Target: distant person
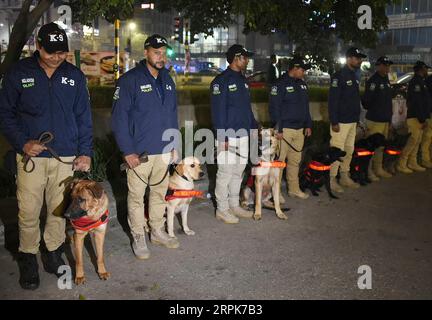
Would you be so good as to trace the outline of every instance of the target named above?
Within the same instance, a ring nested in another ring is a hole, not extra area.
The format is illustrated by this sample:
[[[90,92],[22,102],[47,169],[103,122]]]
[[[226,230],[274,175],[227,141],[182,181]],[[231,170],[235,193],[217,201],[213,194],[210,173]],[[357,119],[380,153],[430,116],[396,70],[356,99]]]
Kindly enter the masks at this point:
[[[407,98],[407,119],[408,131],[411,134],[403,150],[396,168],[400,172],[408,174],[414,171],[421,172],[427,170],[418,164],[417,155],[421,143],[423,132],[427,127],[429,122],[425,121],[430,118],[430,101],[429,92],[425,82],[430,67],[422,61],[417,61],[413,68],[414,70],[414,76],[410,81],[408,85]]]
[[[217,205],[216,218],[228,224],[234,224],[239,222],[238,217],[245,218],[252,218],[252,212],[240,208],[239,197],[242,178],[247,162],[249,154],[249,130],[258,128],[258,124],[252,111],[249,88],[244,73],[247,67],[249,59],[253,54],[241,45],[235,44],[228,49],[226,56],[229,64],[228,68],[215,78],[210,85],[211,95],[211,108],[213,128],[216,132],[216,143],[220,151],[217,156],[217,163],[218,169],[216,179],[215,193]],[[234,132],[230,133],[231,128]]]
[[[379,133],[384,135],[387,140],[388,136],[388,132],[392,117],[392,90],[388,76],[390,70],[390,66],[394,63],[387,58],[389,57],[383,56],[376,60],[376,71],[372,77],[367,80],[365,91],[362,101],[363,107],[367,110],[366,117],[367,121],[368,135]],[[368,172],[368,176],[371,181],[379,181],[379,177],[388,178],[392,178],[391,174],[383,169],[383,155],[384,147],[376,149],[371,161],[371,165]]]
[[[346,51],[346,65],[332,76],[328,102],[329,118],[331,123],[330,134],[331,135],[330,146],[337,147],[346,152],[346,156],[344,157],[342,162],[336,161],[331,165],[330,178],[330,183],[332,191],[339,192],[344,192],[343,186],[353,188],[358,188],[359,184],[355,183],[350,177],[349,173],[351,160],[353,155],[357,124],[360,117],[360,105],[359,80],[356,73],[366,55],[360,52],[358,48],[351,47]],[[340,180],[338,184],[336,177],[340,167]]]
[[[277,62],[277,58],[275,54],[272,54],[270,57],[270,63],[267,74],[267,82],[269,86],[270,87],[274,85],[280,76],[280,72],[279,71]]]

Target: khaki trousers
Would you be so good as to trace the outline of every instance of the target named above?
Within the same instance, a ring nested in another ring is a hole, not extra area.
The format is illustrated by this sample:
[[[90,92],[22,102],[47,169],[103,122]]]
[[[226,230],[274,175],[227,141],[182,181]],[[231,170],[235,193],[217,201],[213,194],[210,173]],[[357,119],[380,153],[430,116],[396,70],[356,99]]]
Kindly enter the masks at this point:
[[[64,197],[65,189],[67,184],[73,175],[72,165],[64,164],[53,158],[44,158],[32,157],[36,167],[30,174],[23,170],[22,156],[18,154],[16,157],[17,165],[17,197],[19,210],[18,215],[19,237],[19,252],[35,254],[39,251],[39,246],[41,238],[40,233],[40,213],[45,199],[47,207],[47,218],[43,236],[46,246],[49,251],[54,251],[65,242],[65,229],[66,221],[63,216],[65,210]],[[61,157],[62,160],[67,162],[72,161],[76,157]]]
[[[217,156],[217,161],[218,169],[216,177],[215,195],[217,204],[217,209],[222,212],[229,210],[229,208],[234,208],[239,206],[239,197],[243,174],[248,161],[249,147],[249,137],[243,137],[239,138],[229,138],[228,142],[232,150],[237,150],[237,153],[243,157],[236,156],[235,152],[223,151],[219,152]]]
[[[339,168],[341,173],[348,173],[350,170],[350,165],[352,157],[354,151],[354,147],[356,134],[357,123],[339,123],[340,131],[335,133],[330,127],[330,133],[331,137],[330,144],[331,146],[339,148],[346,152],[346,156],[342,158],[343,162],[336,161],[331,165],[330,176],[336,178]]]
[[[154,184],[159,182],[164,176],[167,170],[171,155],[169,152],[161,155],[149,155],[147,163],[142,163],[133,170],[127,170],[128,195],[127,199],[128,211],[128,222],[132,235],[143,235],[147,221],[144,214],[144,198],[147,184]],[[153,230],[164,228],[165,218],[164,218],[166,207],[166,203],[165,198],[169,182],[169,175],[168,173],[161,183],[155,186],[150,186],[149,203],[149,224]]]
[[[430,118],[426,120],[427,124],[427,128],[423,130],[423,133],[420,148],[421,149],[422,161],[431,161],[431,152],[430,148],[432,143],[432,119]]]
[[[383,134],[386,139],[388,138],[389,124],[390,123],[382,122],[376,122],[368,120],[366,122],[368,130],[368,134],[369,136],[373,134],[378,133]],[[376,174],[379,171],[383,170],[383,157],[384,147],[381,147],[376,149],[374,154],[372,158],[372,167]]]
[[[299,185],[299,170],[300,164],[302,157],[302,152],[297,152],[282,139],[280,142],[280,151],[279,160],[284,162],[287,158],[286,178],[288,182],[288,188],[290,192],[297,192],[300,190]],[[295,129],[283,128],[283,138],[289,142],[294,148],[298,150],[302,150],[304,143],[305,137],[304,139],[303,129]],[[282,180],[283,170],[280,170],[279,180]]]
[[[417,164],[417,156],[423,133],[422,125],[417,118],[408,118],[407,121],[408,130],[411,135],[408,140],[404,148],[400,157],[400,163],[406,166],[406,160],[410,164]]]

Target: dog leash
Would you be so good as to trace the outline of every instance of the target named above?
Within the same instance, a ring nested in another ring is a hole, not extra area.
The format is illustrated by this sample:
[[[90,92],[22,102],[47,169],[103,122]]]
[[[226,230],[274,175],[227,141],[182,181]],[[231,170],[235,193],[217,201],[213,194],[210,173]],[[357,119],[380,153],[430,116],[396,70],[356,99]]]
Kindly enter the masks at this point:
[[[150,187],[156,186],[161,184],[164,181],[168,174],[170,170],[170,168],[173,164],[171,162],[172,158],[170,156],[170,162],[167,167],[167,169],[163,177],[158,183],[152,184],[150,184],[147,180],[147,182],[142,179],[137,172],[133,169],[128,168],[125,170],[132,170],[134,173],[142,182]]]
[[[55,159],[64,164],[73,165],[74,163],[73,161],[69,162],[67,161],[63,161],[59,156],[51,147],[46,145],[54,139],[54,135],[50,132],[46,131],[48,132],[44,132],[39,136],[38,141],[39,143],[47,148],[47,150]],[[29,173],[33,172],[35,168],[35,164],[30,155],[26,154],[25,153],[21,161],[25,164],[23,168],[25,172]],[[32,164],[31,169],[28,169],[28,166],[30,162]]]

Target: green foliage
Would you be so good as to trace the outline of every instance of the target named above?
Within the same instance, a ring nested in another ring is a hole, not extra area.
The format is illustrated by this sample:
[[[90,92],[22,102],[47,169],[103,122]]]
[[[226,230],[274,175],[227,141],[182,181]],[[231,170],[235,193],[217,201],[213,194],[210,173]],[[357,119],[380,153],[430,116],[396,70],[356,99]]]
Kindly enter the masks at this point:
[[[244,32],[259,32],[263,34],[270,34],[276,31],[286,34],[289,41],[296,43],[296,52],[303,55],[310,54],[312,62],[320,66],[325,70],[332,70],[335,64],[336,38],[342,39],[345,43],[371,48],[375,46],[378,40],[377,33],[387,28],[388,20],[385,14],[385,9],[388,4],[395,3],[400,3],[400,0],[352,0],[348,1],[332,0],[312,0],[308,1],[300,0],[209,0],[198,1],[184,0],[159,0],[157,8],[163,12],[173,8],[178,11],[184,16],[191,19],[192,33],[202,33],[212,36],[214,27],[227,27],[229,24],[243,22]],[[372,10],[372,30],[359,30],[357,24],[360,15],[356,12],[361,5],[369,5]],[[243,15],[244,20],[237,19]]]
[[[79,22],[85,25],[92,26],[93,22],[96,17],[101,17],[105,18],[108,22],[113,23],[116,19],[125,20],[130,18],[133,16],[134,2],[136,1],[130,0],[103,0],[105,1],[97,0],[90,1],[84,0],[71,0],[69,3],[72,9],[73,17],[73,22]]]

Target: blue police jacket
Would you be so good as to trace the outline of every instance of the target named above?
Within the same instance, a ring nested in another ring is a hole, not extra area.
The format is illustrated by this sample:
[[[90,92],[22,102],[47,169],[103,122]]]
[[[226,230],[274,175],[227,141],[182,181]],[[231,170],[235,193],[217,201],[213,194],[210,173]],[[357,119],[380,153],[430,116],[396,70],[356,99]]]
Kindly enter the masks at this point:
[[[151,155],[162,154],[170,141],[163,141],[164,132],[169,129],[178,129],[178,118],[177,113],[176,90],[175,85],[167,69],[161,69],[157,79],[154,78],[146,66],[146,61],[142,60],[137,66],[120,77],[114,94],[111,124],[113,132],[120,149],[124,155],[134,154],[140,154],[145,151]]]
[[[387,76],[382,77],[377,71],[366,83],[365,92],[362,99],[362,104],[366,110],[367,108],[366,119],[376,122],[390,122],[392,117],[392,100],[393,92],[389,80]]]
[[[222,129],[226,130],[231,129],[237,131],[241,129],[249,130],[258,128],[258,124],[251,109],[251,101],[249,87],[243,73],[234,71],[230,68],[228,68],[215,78],[210,85],[211,95],[211,109],[213,126],[215,130]],[[220,141],[225,141],[227,137],[219,134],[217,138]],[[235,136],[245,136],[241,133]],[[230,133],[228,136],[233,137]]]
[[[419,75],[415,74],[408,84],[407,97],[407,118],[417,118],[420,123],[424,123],[428,119],[430,118],[431,108],[431,100],[430,93],[424,78]]]
[[[8,141],[18,153],[23,153],[23,145],[30,140],[37,140],[43,132],[50,131],[55,137],[48,145],[57,152],[59,156],[78,156],[83,155],[92,156],[92,145],[93,141],[91,108],[85,75],[73,65],[65,61],[57,68],[53,75],[49,78],[38,62],[39,53],[37,50],[32,57],[22,59],[11,67],[2,80],[0,87],[0,126],[1,130]],[[48,152],[44,150],[38,157],[52,157]]]
[[[312,122],[309,107],[308,88],[305,82],[301,79],[295,79],[286,73],[276,82],[276,86],[271,87],[269,109],[271,119],[280,133],[285,128],[295,129],[306,128],[312,128]]]
[[[354,70],[353,71],[346,66],[332,76],[329,94],[328,103],[329,117],[331,124],[346,123],[356,123],[359,121],[360,113],[360,105],[361,103],[359,91],[359,81]]]

